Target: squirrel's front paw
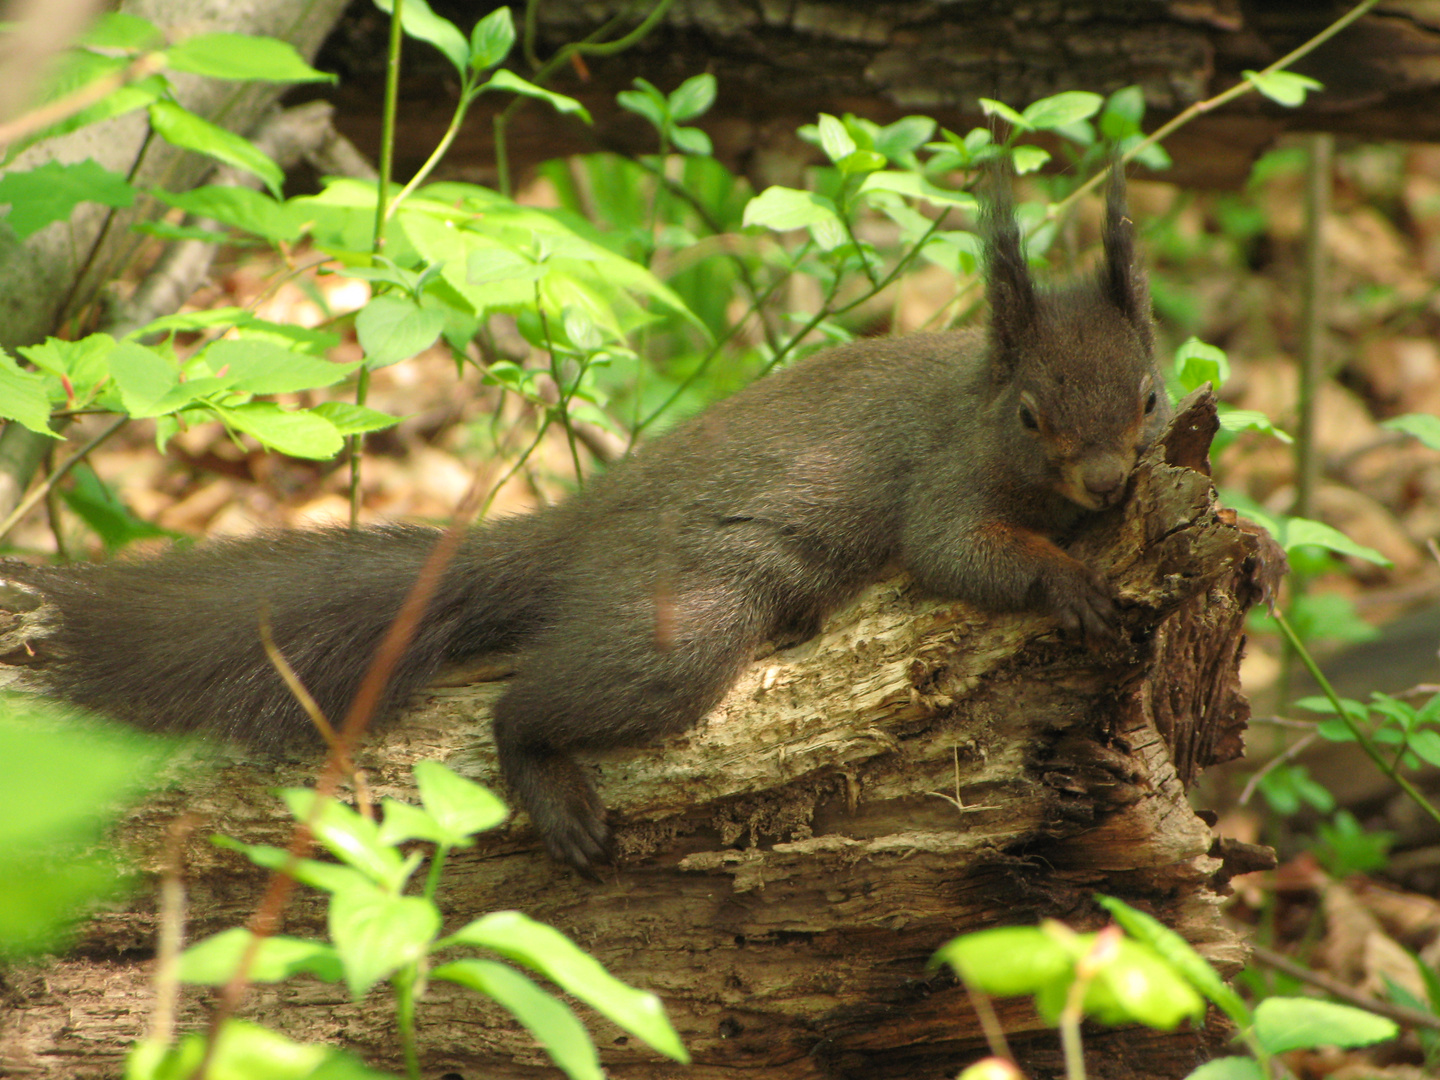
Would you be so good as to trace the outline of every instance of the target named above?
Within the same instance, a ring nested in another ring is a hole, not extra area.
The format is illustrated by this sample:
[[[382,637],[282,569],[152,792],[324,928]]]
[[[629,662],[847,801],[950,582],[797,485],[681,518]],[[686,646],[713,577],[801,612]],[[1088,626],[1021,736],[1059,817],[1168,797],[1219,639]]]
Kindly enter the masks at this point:
[[[1041,583],[1044,594],[1043,607],[1056,616],[1064,635],[1074,637],[1082,636],[1092,643],[1109,644],[1118,638],[1119,612],[1112,590],[1105,579],[1077,560],[1070,560],[1067,564],[1057,567],[1043,578]]]

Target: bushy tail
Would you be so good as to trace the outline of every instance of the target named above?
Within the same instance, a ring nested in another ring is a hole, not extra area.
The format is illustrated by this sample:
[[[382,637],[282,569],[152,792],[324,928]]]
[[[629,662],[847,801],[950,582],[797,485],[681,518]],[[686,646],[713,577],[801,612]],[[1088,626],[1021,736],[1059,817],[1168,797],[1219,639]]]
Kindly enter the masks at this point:
[[[154,730],[204,730],[253,744],[273,746],[314,736],[312,724],[274,670],[260,642],[260,620],[268,616],[276,644],[332,722],[339,725],[381,641],[440,534],[422,527],[384,527],[357,531],[337,529],[282,533],[218,542],[144,561],[62,569],[0,564],[0,576],[36,592],[53,609],[49,632],[33,646],[28,683],[69,702]],[[387,688],[380,712],[392,712],[445,661],[515,646],[540,619],[549,576],[542,515],[510,520],[467,536]]]

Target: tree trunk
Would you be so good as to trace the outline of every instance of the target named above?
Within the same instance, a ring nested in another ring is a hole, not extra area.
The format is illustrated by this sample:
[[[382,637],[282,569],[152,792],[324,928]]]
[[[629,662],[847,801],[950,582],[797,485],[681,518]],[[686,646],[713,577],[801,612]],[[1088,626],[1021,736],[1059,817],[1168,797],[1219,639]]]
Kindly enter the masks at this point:
[[[1187,400],[1169,434],[1144,460],[1125,508],[1097,518],[1073,549],[1114,580],[1126,604],[1125,645],[1098,653],[1061,639],[1046,617],[984,614],[963,604],[922,597],[902,578],[875,585],[806,644],[757,659],[721,705],[692,732],[656,748],[605,753],[592,759],[618,828],[621,867],[596,885],[546,860],[522,818],[450,858],[439,897],[452,927],[491,909],[516,907],[565,931],[624,980],[659,992],[697,1064],[684,1071],[595,1019],[601,1057],[612,1077],[909,1077],[949,1075],[984,1052],[982,1034],[962,988],[926,960],[954,934],[1057,917],[1083,929],[1103,923],[1092,893],[1109,892],[1159,916],[1230,974],[1242,963],[1243,945],[1218,917],[1229,878],[1264,855],[1219,841],[1186,802],[1186,790],[1206,766],[1238,756],[1249,710],[1236,681],[1245,617],[1284,559],[1215,504],[1204,456],[1215,427],[1214,400],[1204,391]],[[143,894],[131,906],[96,917],[72,956],[11,980],[0,1035],[0,1074],[62,1077],[116,1076],[126,1043],[141,1033],[151,1004],[152,900]],[[204,816],[204,827],[252,842],[283,843],[290,826],[269,788],[306,782],[315,762],[257,763],[232,754],[224,765],[153,801],[126,822],[123,839],[153,871],[168,821],[185,810]],[[375,794],[411,798],[410,764],[433,757],[491,784],[497,777],[486,717],[498,684],[428,690],[363,756]],[[506,1014],[449,984],[433,984],[418,1013],[425,1076],[525,1078],[541,1074],[547,1059]],[[251,991],[243,1014],[302,1038],[341,1042],[377,1065],[397,1065],[393,1013],[379,993],[355,1005],[336,986],[300,979]],[[1214,1017],[1205,1031],[1086,1030],[1091,1076],[1182,1077],[1226,1036]],[[244,921],[264,884],[260,873],[234,855],[195,840],[187,860],[191,940]],[[1061,1075],[1058,1040],[1019,999],[996,1003],[1012,1045],[1034,1078]],[[286,932],[324,935],[323,905],[306,894],[288,912]],[[187,990],[182,1020],[200,1024],[210,995]]]
[[[720,94],[711,112],[697,123],[713,136],[717,158],[758,183],[795,183],[797,168],[819,160],[817,150],[795,138],[796,127],[814,123],[818,112],[853,113],[882,124],[918,112],[957,132],[988,124],[978,99],[995,98],[1017,107],[1063,90],[1111,91],[1138,84],[1147,98],[1147,129],[1280,59],[1354,6],[1349,0],[1297,4],[1291,0],[1091,0],[942,3],[920,0],[861,3],[827,0],[778,3],[737,0],[678,0],[649,35],[625,52],[591,56],[556,73],[552,88],[580,98],[596,118],[593,128],[530,102],[511,121],[508,144],[512,168],[521,170],[553,157],[585,151],[657,152],[656,133],[645,121],[616,107],[614,95],[642,76],[667,91],[703,70],[716,75]],[[1440,140],[1440,17],[1425,0],[1387,0],[1295,66],[1326,87],[1292,110],[1253,93],[1184,127],[1166,142],[1175,166],[1160,178],[1186,186],[1239,187],[1255,158],[1287,130],[1326,130],[1374,139]],[[377,144],[384,28],[373,14],[356,13],[327,45],[323,58],[345,76],[335,90],[342,130],[364,148]],[[454,72],[427,46],[408,55],[397,171],[407,176],[436,144],[450,118]],[[548,0],[537,7],[540,58],[593,33],[612,16],[636,9],[628,0]],[[494,180],[493,114],[508,103],[505,94],[480,97],[448,157],[447,166],[483,183]],[[472,3],[435,3],[466,30],[483,12]],[[534,73],[517,56],[512,61],[525,76]],[[612,37],[637,25],[637,12]]]

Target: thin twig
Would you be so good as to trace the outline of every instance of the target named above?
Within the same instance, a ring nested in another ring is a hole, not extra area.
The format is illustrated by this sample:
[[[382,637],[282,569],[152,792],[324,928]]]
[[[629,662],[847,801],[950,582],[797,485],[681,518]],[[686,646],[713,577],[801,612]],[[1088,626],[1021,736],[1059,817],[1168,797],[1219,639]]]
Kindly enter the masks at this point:
[[[164,868],[160,885],[156,961],[154,980],[155,1006],[149,1027],[149,1040],[168,1046],[174,1039],[180,989],[179,970],[180,955],[183,948],[186,913],[186,899],[183,876],[185,842],[200,822],[197,814],[187,812],[171,822],[167,832],[164,857]]]
[[[11,513],[0,524],[0,539],[8,534],[33,506],[38,502],[75,466],[100,445],[107,440],[129,421],[129,415],[120,415],[109,426],[95,436],[83,447],[54,470],[22,499]]]
[[[357,811],[368,820],[374,820],[374,802],[363,771],[354,762],[348,751],[343,745],[337,732],[275,642],[268,609],[262,609],[259,622],[259,632],[263,648],[272,665],[285,683],[292,695],[305,711],[331,751],[342,756],[341,765],[350,776],[355,791]]]
[[[1253,943],[1251,947],[1253,957],[1265,965],[1324,991],[1359,1008],[1391,1019],[1405,1026],[1440,1031],[1440,1017],[1417,1009],[1382,1001],[1360,992],[1333,978],[1313,971],[1275,951]]]
[[[1247,805],[1262,779],[1272,771],[1297,756],[1312,744],[1319,736],[1313,731],[1298,740],[1284,751],[1271,759],[1249,778],[1237,801],[1238,805]]]
[[[1277,610],[1272,617],[1291,647],[1320,687],[1336,712],[1363,750],[1382,772],[1436,822],[1440,822],[1440,811],[1401,773],[1388,762],[1368,734],[1346,710],[1335,691],[1282,613]]]

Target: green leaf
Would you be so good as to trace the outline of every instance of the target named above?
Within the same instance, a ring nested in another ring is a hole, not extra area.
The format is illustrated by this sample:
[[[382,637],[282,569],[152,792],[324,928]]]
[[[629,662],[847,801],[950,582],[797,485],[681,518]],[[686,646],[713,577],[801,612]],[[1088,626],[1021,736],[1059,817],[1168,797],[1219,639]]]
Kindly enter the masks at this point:
[[[376,983],[405,965],[423,959],[440,930],[442,921],[439,910],[432,901],[419,896],[398,896],[375,889],[358,889],[334,894],[329,911],[328,922],[331,938],[344,965],[346,985],[356,1000]]]
[[[333,947],[320,941],[276,935],[262,941],[247,974],[251,981],[263,983],[281,982],[297,974],[310,974],[328,982],[337,982],[344,977],[340,959]],[[187,948],[180,957],[179,978],[183,983],[223,987],[234,976],[253,938],[252,932],[242,927],[236,927],[211,936]]]
[[[210,345],[200,355],[213,373],[224,371],[225,380],[238,391],[256,394],[274,394],[291,393],[333,385],[342,380],[359,367],[358,363],[332,363],[264,341],[246,338],[220,340]]]
[[[1035,101],[1023,111],[1023,119],[1031,128],[1052,129],[1063,127],[1089,118],[1099,111],[1105,100],[1098,94],[1082,91],[1068,91]]]
[[[201,1033],[186,1035],[174,1046],[146,1039],[133,1045],[126,1063],[126,1080],[181,1080],[196,1074],[203,1060],[208,1060],[207,1080],[391,1080],[400,1080],[395,1075],[371,1070],[356,1058],[321,1043],[298,1043],[278,1033],[245,1021],[229,1020],[221,1030],[212,1053],[207,1057],[207,1036]]]
[[[709,137],[702,129],[691,127],[678,127],[671,130],[670,137],[674,147],[684,153],[703,157],[711,155],[713,151],[713,146]]]
[[[62,438],[49,427],[50,406],[45,377],[22,369],[11,356],[0,350],[0,418],[16,421],[32,432],[54,438]]]
[[[1097,895],[1096,902],[1108,912],[1128,935],[1150,948],[1196,989],[1223,1011],[1241,1029],[1249,1025],[1251,1018],[1249,1010],[1242,999],[1224,981],[1210,964],[1180,935],[1147,913],[1138,910],[1113,897]]]
[[[364,874],[379,885],[393,891],[398,890],[405,878],[404,862],[396,849],[381,839],[378,825],[333,798],[327,799],[318,817],[313,820],[316,791],[308,788],[291,788],[280,791],[293,817],[299,822],[311,822],[317,840],[343,862]]]
[[[215,412],[227,426],[252,436],[268,448],[294,457],[317,460],[324,460],[336,456],[344,446],[344,441],[332,423],[310,410],[288,411],[273,403],[253,402],[236,406],[215,407]]]
[[[907,116],[881,128],[875,135],[873,149],[893,162],[914,164],[913,153],[932,138],[938,125],[932,118],[921,116]]]
[[[668,98],[668,107],[671,118],[677,123],[683,123],[702,115],[710,109],[717,95],[717,82],[713,74],[704,73],[687,78]]]
[[[640,89],[617,92],[617,103],[623,108],[645,118],[655,127],[663,132],[669,125],[669,101],[650,83],[642,78],[637,78],[633,81]]]
[[[71,389],[66,402],[78,406],[88,405],[110,377],[109,357],[117,342],[107,334],[96,333],[75,341],[68,341],[51,337],[39,345],[19,347],[18,351],[35,366],[45,373],[68,380]],[[5,364],[0,358],[0,369]]]
[[[1379,637],[1379,631],[1361,618],[1350,598],[1338,593],[1311,591],[1293,597],[1287,615],[1294,631],[1306,641],[1328,640],[1352,643],[1374,640]],[[1357,704],[1357,714],[1362,720],[1367,710]]]
[[[197,217],[206,218],[275,243],[297,241],[304,231],[305,219],[297,205],[280,201],[257,191],[235,186],[205,185],[186,192],[172,193],[156,188],[149,192],[157,199]]]
[[[1251,1058],[1233,1056],[1215,1059],[1200,1066],[1187,1076],[1185,1080],[1268,1080],[1257,1061]]]
[[[1432,728],[1427,728],[1411,735],[1407,741],[1407,747],[1422,760],[1431,765],[1440,766],[1440,733]]]
[[[123,728],[95,723],[27,697],[0,696],[0,757],[7,769],[0,793],[0,893],[0,956],[17,957],[63,946],[69,926],[97,902],[117,893],[125,882],[124,869],[105,833],[122,809],[158,783],[174,744]]]
[[[73,485],[60,493],[66,504],[93,531],[98,535],[108,552],[114,552],[137,540],[177,536],[134,515],[115,492],[109,487],[86,465],[82,464],[72,472]]]
[[[821,147],[832,162],[837,163],[857,150],[856,144],[842,122],[831,114],[821,113],[818,122],[818,133]]]
[[[688,1062],[688,1055],[668,1020],[658,996],[631,988],[608,973],[602,965],[555,929],[514,911],[500,911],[475,920],[444,941],[443,945],[466,944],[487,948],[508,959],[543,974],[630,1033],[673,1060]]]
[[[1289,518],[1284,523],[1278,538],[1283,548],[1288,552],[1294,548],[1306,545],[1314,545],[1339,554],[1347,555],[1385,567],[1393,566],[1393,562],[1376,550],[1357,543],[1339,531],[1318,521],[1302,518]]]
[[[300,859],[293,865],[293,876],[297,881],[326,892],[335,893],[370,887],[369,879],[347,867],[311,859]],[[257,866],[277,872],[291,872],[291,857],[285,849],[269,845],[248,845],[224,836],[216,835],[210,838],[216,846],[242,854]]]
[[[129,207],[134,201],[135,189],[121,176],[104,168],[90,158],[68,165],[50,161],[32,170],[6,173],[0,180],[0,204],[12,204],[4,220],[22,240],[53,222],[67,220],[76,206],[83,202],[94,202],[113,207]]]
[[[337,81],[335,76],[323,73],[311,67],[290,43],[270,37],[229,33],[207,33],[189,37],[166,50],[167,65],[172,69],[217,79],[250,81],[293,82]]]
[[[342,436],[347,436],[368,433],[387,429],[398,423],[400,418],[376,410],[346,402],[330,401],[317,404],[310,411],[332,423]]]
[[[439,311],[424,307],[405,297],[391,293],[374,298],[361,309],[355,320],[357,336],[366,356],[364,365],[372,371],[413,357],[433,345],[444,327],[444,315]]]
[[[1246,69],[1242,74],[1264,96],[1284,106],[1295,107],[1303,104],[1309,91],[1323,89],[1323,84],[1311,78],[1288,71],[1275,71],[1267,74]]]
[[[99,17],[76,41],[77,45],[89,48],[141,52],[163,45],[165,36],[154,24],[139,16],[122,12],[107,12]]]
[[[1142,132],[1140,123],[1144,115],[1146,105],[1144,93],[1137,84],[1115,91],[1108,99],[1099,121],[1100,132],[1108,139],[1115,142]]]
[[[1001,927],[962,935],[943,945],[930,960],[931,967],[943,961],[951,966],[968,986],[996,996],[1011,996],[1036,993],[1044,987],[1058,982],[1067,986],[1072,980],[1074,957],[1049,935],[1037,927]]]
[[[1400,415],[1383,422],[1382,426],[1394,430],[1406,433],[1416,438],[1427,447],[1434,450],[1440,450],[1440,417],[1428,414],[1416,414]]]
[[[1117,145],[1117,149],[1123,154],[1135,154],[1133,160],[1148,169],[1157,172],[1168,170],[1173,163],[1167,151],[1159,143],[1152,143],[1141,146],[1147,137],[1138,133],[1121,140]]]
[[[150,122],[155,131],[173,145],[213,158],[223,163],[258,176],[278,199],[283,181],[283,173],[273,160],[248,140],[208,121],[170,101],[157,101],[149,106]]]
[[[1255,1011],[1255,1037],[1269,1054],[1278,1054],[1291,1050],[1333,1046],[1345,1048],[1369,1045],[1395,1037],[1400,1029],[1393,1021],[1350,1006],[1306,998],[1270,997],[1259,1003]]]
[[[427,759],[416,763],[413,770],[422,801],[426,809],[452,834],[464,837],[496,827],[508,817],[509,811],[505,803],[487,788],[456,773],[439,762]]]
[[[502,964],[478,959],[464,959],[435,968],[430,977],[457,983],[486,995],[505,1007],[543,1047],[558,1067],[574,1080],[601,1080],[604,1076],[593,1044],[587,1031],[567,1005],[546,993],[524,975]]]
[[[159,403],[179,385],[179,372],[174,362],[162,356],[154,350],[129,339],[118,343],[109,358],[110,368],[124,408],[134,418],[144,418],[158,415],[167,409],[157,407]]]
[[[1174,367],[1177,379],[1186,393],[1191,392],[1208,382],[1217,390],[1229,379],[1230,373],[1227,354],[1221,349],[1192,336],[1178,347],[1175,354]]]
[[[510,9],[504,6],[493,11],[478,22],[471,33],[469,65],[478,72],[487,70],[503,61],[513,47],[516,36]]]
[[[472,286],[503,281],[537,281],[548,273],[548,267],[521,253],[506,247],[477,247],[471,252],[467,261],[466,282]]]
[[[412,840],[426,841],[444,847],[469,846],[471,842],[463,836],[458,837],[447,830],[428,812],[418,807],[387,797],[383,801],[379,836],[385,844],[397,845]]]
[[[1026,118],[1009,106],[999,101],[981,97],[979,102],[985,115],[998,115],[1020,130],[1033,130],[1033,126]]]
[[[760,225],[779,232],[827,224],[841,225],[833,200],[811,192],[776,185],[769,187],[749,201],[744,209],[742,226]]]
[[[835,163],[843,175],[849,176],[870,173],[883,168],[888,163],[883,155],[871,150],[858,149]]]
[[[1276,427],[1267,415],[1260,411],[1236,409],[1221,405],[1218,415],[1221,427],[1225,430],[1234,432],[1251,431],[1271,435],[1287,445],[1293,443],[1293,438],[1286,432]]]
[[[1050,159],[1050,153],[1042,148],[1031,146],[1018,146],[1013,149],[1012,158],[1017,173],[1023,175],[1036,171],[1045,165]]]
[[[488,81],[479,88],[479,92],[493,89],[504,90],[545,101],[562,114],[571,114],[579,116],[586,124],[592,124],[592,119],[589,113],[581,103],[573,98],[550,91],[536,85],[506,69],[500,69],[495,72]]]
[[[411,37],[431,44],[447,57],[462,76],[470,62],[470,49],[464,36],[452,22],[434,13],[425,0],[405,0],[402,6],[401,22],[404,33]],[[386,14],[393,16],[394,0],[374,0],[376,7]]]
[[[1198,1024],[1204,1017],[1204,1003],[1199,994],[1170,966],[1146,946],[1130,940],[1121,940],[1114,956],[1102,965],[1087,990],[1083,1004],[1085,1013],[1111,1024],[1138,1022],[1162,1030],[1172,1029],[1187,1018]]]

